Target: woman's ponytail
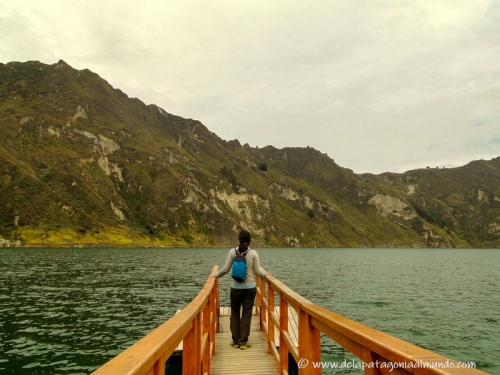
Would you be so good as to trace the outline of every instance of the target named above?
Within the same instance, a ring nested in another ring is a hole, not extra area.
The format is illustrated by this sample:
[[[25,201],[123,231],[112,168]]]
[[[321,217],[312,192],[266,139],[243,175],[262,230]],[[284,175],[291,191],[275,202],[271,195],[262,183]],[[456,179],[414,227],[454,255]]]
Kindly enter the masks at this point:
[[[244,230],[242,230],[239,234],[239,243],[238,252],[240,253],[244,253],[248,250],[251,239],[251,235],[248,231]]]

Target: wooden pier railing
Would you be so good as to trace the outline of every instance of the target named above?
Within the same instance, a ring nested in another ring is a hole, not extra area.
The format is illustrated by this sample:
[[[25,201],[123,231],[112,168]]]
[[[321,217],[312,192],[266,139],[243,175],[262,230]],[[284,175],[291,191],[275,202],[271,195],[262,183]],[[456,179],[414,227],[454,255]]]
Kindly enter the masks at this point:
[[[193,301],[180,312],[136,343],[92,373],[94,375],[165,375],[165,362],[183,340],[183,351],[182,370],[183,374],[191,374],[210,373],[210,364],[211,356],[214,352],[220,305],[219,300],[219,279],[209,278],[204,287]],[[216,265],[212,271],[212,275],[219,270]]]
[[[280,375],[288,375],[288,351],[292,354],[295,360],[299,365],[299,375],[305,375],[321,374],[321,366],[314,366],[313,362],[319,363],[321,359],[321,348],[320,333],[323,333],[367,364],[378,362],[378,368],[365,366],[365,375],[387,374],[398,375],[412,374],[423,375],[456,375],[460,374],[485,375],[486,373],[473,368],[452,368],[457,362],[414,345],[349,319],[318,306],[296,293],[272,276],[264,278],[256,277],[257,291],[256,302],[257,312],[260,316],[261,329],[266,331],[268,339],[268,350],[273,353],[280,366]],[[298,320],[298,348],[293,342],[288,331],[288,309],[289,305],[297,312]],[[279,351],[275,344],[276,340],[275,336],[276,330],[279,335]],[[279,306],[279,317],[276,313],[275,306]],[[445,363],[453,363],[447,367],[439,365]],[[422,367],[426,365],[436,364],[432,367]],[[397,368],[402,364],[404,368]]]

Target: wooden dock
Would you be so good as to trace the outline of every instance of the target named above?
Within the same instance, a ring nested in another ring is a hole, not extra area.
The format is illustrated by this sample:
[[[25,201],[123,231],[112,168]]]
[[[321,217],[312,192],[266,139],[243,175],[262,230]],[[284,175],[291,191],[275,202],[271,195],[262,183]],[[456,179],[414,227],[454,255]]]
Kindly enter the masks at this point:
[[[297,363],[305,361],[306,366],[299,366],[299,375],[319,375],[322,371],[321,366],[310,365],[321,361],[321,332],[370,366],[365,367],[365,375],[483,375],[487,374],[472,367],[460,368],[457,362],[356,322],[316,305],[296,293],[269,274],[264,278],[256,277],[257,290],[249,340],[252,346],[245,350],[233,347],[229,325],[230,308],[220,306],[218,279],[208,278],[204,287],[192,302],[159,327],[95,371],[92,375],[165,375],[166,360],[175,353],[182,354],[182,375],[229,375],[233,374],[278,375],[288,375],[290,353]],[[441,367],[442,363],[452,364],[452,367]],[[215,266],[210,274],[216,273],[219,267]],[[430,362],[432,366],[418,367]],[[394,363],[396,367],[391,373]]]
[[[252,317],[251,330],[249,338],[250,347],[246,350],[242,350],[235,348],[231,345],[232,339],[229,324],[229,315],[220,315],[220,331],[216,335],[216,342],[215,351],[212,357],[210,367],[210,373],[213,375],[228,375],[232,374],[241,375],[279,375],[279,365],[272,353],[268,352],[267,336],[264,331],[259,330],[260,325],[259,316],[255,315]]]
[[[268,339],[266,334],[261,328],[260,318],[257,308],[254,306],[251,326],[251,330],[249,340],[251,347],[244,351],[231,346],[232,339],[230,328],[230,307],[220,307],[219,326],[219,332],[216,333],[216,344],[214,353],[210,364],[211,374],[216,375],[228,375],[232,374],[245,375],[279,374],[279,364],[276,359],[268,349]],[[298,348],[298,320],[296,311],[289,307],[289,331],[293,342]],[[177,356],[182,355],[183,343],[182,341],[173,354]],[[279,348],[279,331],[275,327],[275,345]],[[276,307],[276,311],[279,318],[279,307]],[[176,315],[182,311],[183,310],[177,310]]]
[[[289,306],[288,311],[289,322],[288,320],[288,331],[290,334],[293,344],[298,348],[298,321],[297,312]],[[221,334],[229,332],[230,333],[229,323],[230,311],[230,307],[220,307],[220,332],[216,332],[216,343],[219,338]],[[263,331],[261,326],[257,308],[254,305],[251,327],[250,339],[253,343],[255,335],[252,332],[258,332],[262,333]],[[182,340],[173,354],[175,356],[182,355],[183,343]],[[279,349],[279,331],[275,326],[275,333],[274,340],[275,344]],[[275,306],[275,311],[278,317],[280,316],[279,310],[279,306]],[[176,315],[178,314],[183,310],[177,310]],[[262,339],[267,340],[267,336],[263,336]],[[227,324],[227,329],[223,324]],[[217,353],[216,349],[215,353]]]

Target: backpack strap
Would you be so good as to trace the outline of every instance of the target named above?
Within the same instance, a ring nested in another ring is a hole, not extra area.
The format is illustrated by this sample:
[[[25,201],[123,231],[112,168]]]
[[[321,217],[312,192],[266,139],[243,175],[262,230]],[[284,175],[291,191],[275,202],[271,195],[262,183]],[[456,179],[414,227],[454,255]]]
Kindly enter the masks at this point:
[[[246,252],[242,253],[239,252],[238,247],[235,248],[236,256],[240,255],[243,256],[247,257],[246,256],[250,250],[250,248],[248,248]]]

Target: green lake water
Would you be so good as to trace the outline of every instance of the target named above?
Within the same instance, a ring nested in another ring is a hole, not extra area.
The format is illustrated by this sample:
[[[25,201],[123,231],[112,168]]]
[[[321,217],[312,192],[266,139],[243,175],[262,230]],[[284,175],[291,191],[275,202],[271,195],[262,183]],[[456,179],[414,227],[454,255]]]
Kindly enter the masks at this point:
[[[214,265],[223,266],[229,249],[0,249],[0,374],[88,374],[167,320],[184,307],[197,295]],[[404,340],[455,360],[476,362],[478,368],[491,374],[500,375],[500,249],[258,249],[262,266],[295,291],[318,305]],[[322,361],[341,361],[354,358],[328,338],[322,337]],[[231,278],[227,274],[220,283],[221,305],[228,306]],[[362,373],[353,369],[335,372]]]

